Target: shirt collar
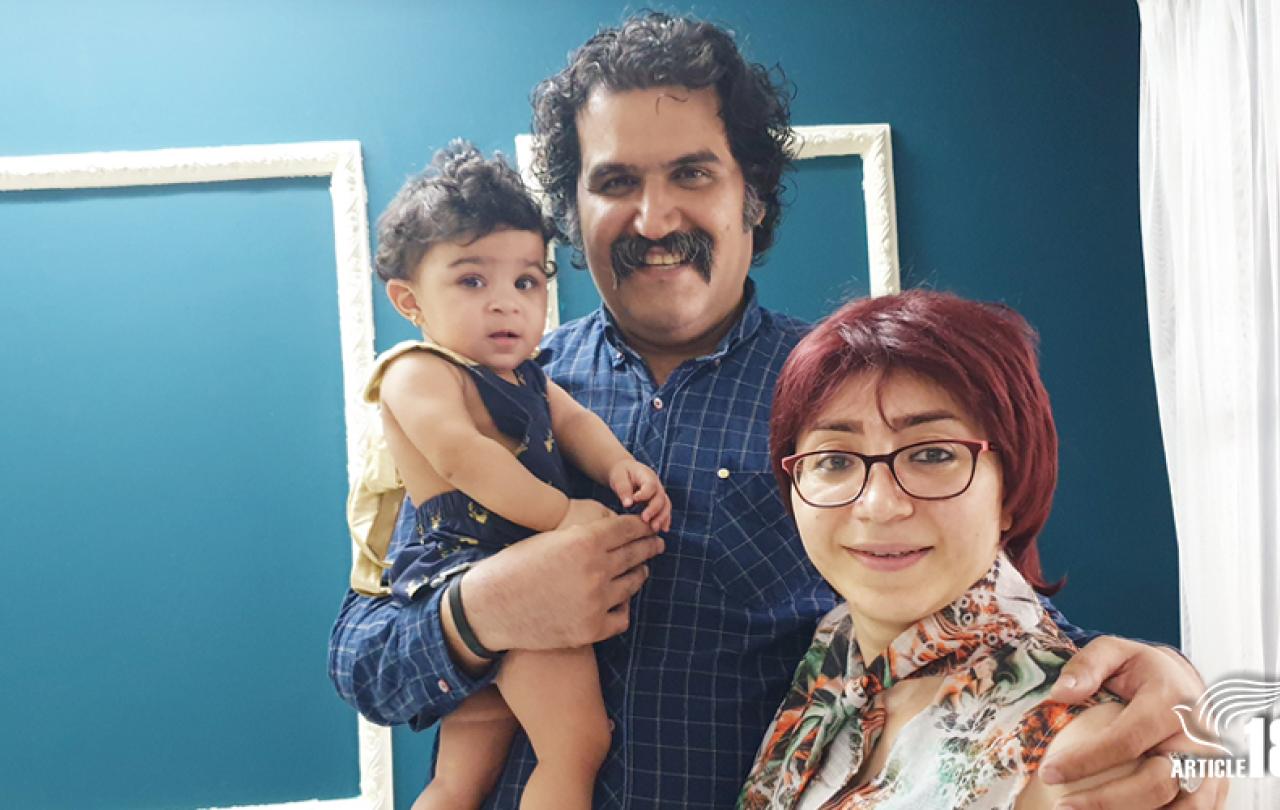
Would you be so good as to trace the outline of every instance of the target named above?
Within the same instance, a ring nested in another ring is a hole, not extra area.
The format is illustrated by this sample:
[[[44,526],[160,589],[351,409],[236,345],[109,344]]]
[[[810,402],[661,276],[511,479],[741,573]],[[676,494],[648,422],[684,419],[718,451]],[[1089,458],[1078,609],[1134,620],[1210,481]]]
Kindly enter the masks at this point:
[[[745,303],[742,312],[734,324],[722,338],[714,351],[710,354],[696,359],[700,361],[718,360],[754,336],[762,323],[763,315],[757,296],[756,285],[749,276],[745,281],[744,288]],[[624,336],[613,315],[602,302],[598,312],[598,316],[603,325],[604,337],[610,348],[610,358],[614,368],[618,368],[629,358],[641,362],[639,355],[627,344]]]

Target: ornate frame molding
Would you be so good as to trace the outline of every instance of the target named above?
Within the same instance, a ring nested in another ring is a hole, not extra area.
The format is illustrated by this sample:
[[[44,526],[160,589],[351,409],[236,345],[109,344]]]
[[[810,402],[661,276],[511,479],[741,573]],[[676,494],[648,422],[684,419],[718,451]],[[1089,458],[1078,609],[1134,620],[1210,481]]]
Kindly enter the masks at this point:
[[[794,127],[798,145],[793,155],[799,160],[833,156],[858,155],[863,161],[863,176],[862,187],[866,217],[870,293],[875,296],[900,292],[896,204],[890,127],[887,123],[862,125],[819,125]]]
[[[793,127],[797,143],[792,155],[797,161],[834,156],[857,155],[863,160],[862,188],[866,217],[870,292],[873,296],[900,292],[896,206],[890,126],[886,124],[818,125]],[[534,135],[520,134],[515,137],[517,164],[528,187],[540,198],[544,196],[541,186],[532,171]],[[550,302],[546,330],[550,330],[559,325],[557,288],[553,279],[549,288]]]
[[[0,158],[0,191],[102,188],[199,183],[297,177],[329,177],[335,245],[349,481],[354,475],[359,451],[377,417],[376,411],[361,400],[361,390],[372,369],[375,356],[370,246],[366,191],[360,146],[356,140],[283,144],[44,155]],[[317,800],[258,806],[259,810],[293,808],[321,810],[393,810],[391,731],[359,718],[360,795],[351,799]]]

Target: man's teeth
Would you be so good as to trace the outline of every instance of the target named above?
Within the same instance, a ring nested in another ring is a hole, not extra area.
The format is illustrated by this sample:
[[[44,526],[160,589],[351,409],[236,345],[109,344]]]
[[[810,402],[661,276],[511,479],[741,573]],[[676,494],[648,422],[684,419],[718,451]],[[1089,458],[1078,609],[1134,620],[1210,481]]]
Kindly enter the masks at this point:
[[[655,257],[646,257],[646,265],[651,266],[672,266],[684,263],[681,257],[673,255],[666,255]]]

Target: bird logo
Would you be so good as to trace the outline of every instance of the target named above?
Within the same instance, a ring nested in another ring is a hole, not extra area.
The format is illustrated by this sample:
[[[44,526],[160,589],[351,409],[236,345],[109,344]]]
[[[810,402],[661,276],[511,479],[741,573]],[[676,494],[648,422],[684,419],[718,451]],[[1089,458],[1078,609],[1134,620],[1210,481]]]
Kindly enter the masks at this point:
[[[1198,744],[1220,751],[1226,756],[1233,757],[1233,752],[1224,745],[1194,733],[1192,727],[1209,734],[1219,741],[1233,722],[1241,718],[1264,712],[1280,698],[1280,681],[1275,682],[1235,678],[1220,681],[1207,690],[1196,702],[1194,707],[1181,704],[1172,707],[1186,736]]]

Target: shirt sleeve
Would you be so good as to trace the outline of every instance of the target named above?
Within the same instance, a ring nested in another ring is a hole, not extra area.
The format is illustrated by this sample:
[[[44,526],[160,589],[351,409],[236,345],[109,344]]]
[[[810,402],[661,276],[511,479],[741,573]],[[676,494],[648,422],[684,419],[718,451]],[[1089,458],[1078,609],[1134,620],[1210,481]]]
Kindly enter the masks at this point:
[[[1071,623],[1053,604],[1047,596],[1039,595],[1040,603],[1051,619],[1059,628],[1078,648],[1082,648],[1087,644],[1105,634],[1097,631],[1085,630]],[[1191,665],[1190,660],[1180,648],[1160,642],[1155,642],[1142,639],[1132,639],[1135,641],[1152,646],[1164,647],[1176,653]]]
[[[369,720],[384,725],[407,723],[415,730],[424,729],[452,711],[470,695],[492,683],[498,667],[492,667],[483,675],[475,679],[459,668],[448,651],[441,620],[441,598],[445,589],[440,587],[426,597],[408,603],[385,597],[373,598],[348,590],[331,634],[329,648],[329,675],[340,697]],[[397,526],[391,549],[398,551],[413,528],[412,520],[401,519]]]
[[[441,623],[440,609],[443,587],[428,598],[404,605],[387,598],[369,598],[348,590],[331,635],[329,651],[329,674],[341,698],[369,720],[384,725],[407,723],[415,730],[421,730],[453,711],[469,696],[493,682],[497,666],[476,679],[459,669],[449,654]]]
[[[1039,599],[1042,606],[1050,618],[1069,639],[1078,647],[1082,647],[1104,634],[1095,631],[1085,630],[1073,624],[1056,608],[1048,597],[1040,595]]]

